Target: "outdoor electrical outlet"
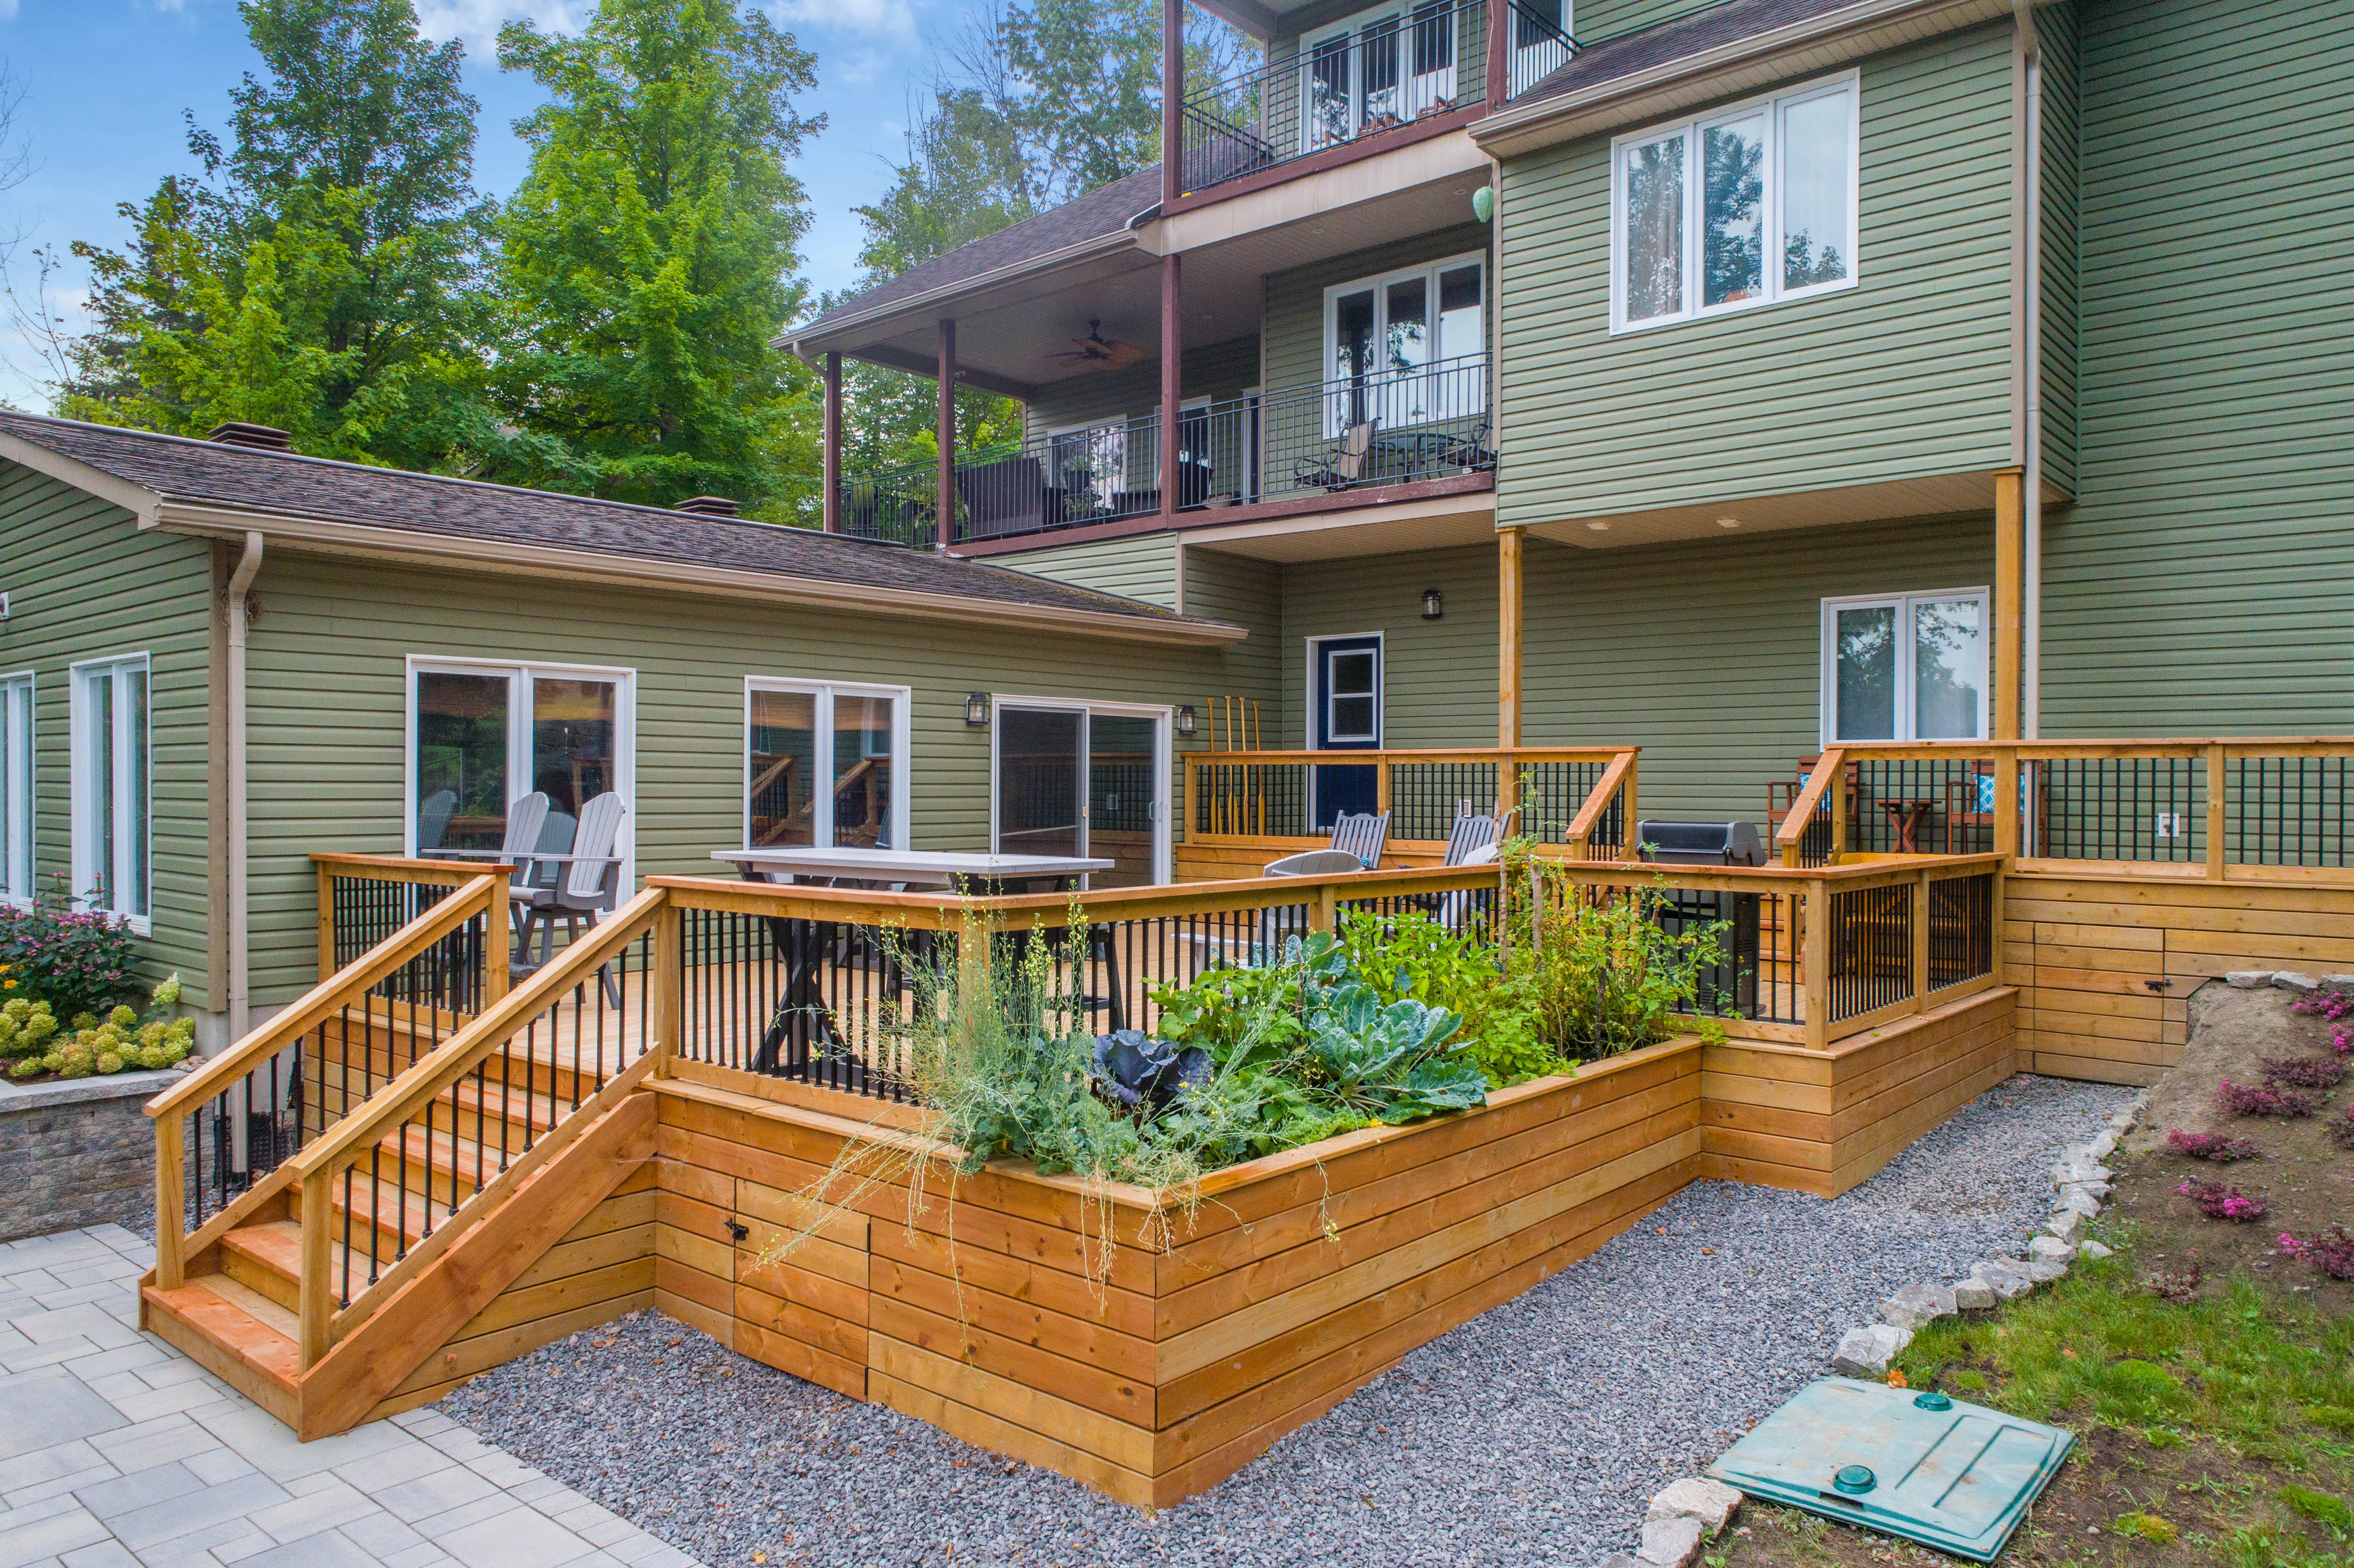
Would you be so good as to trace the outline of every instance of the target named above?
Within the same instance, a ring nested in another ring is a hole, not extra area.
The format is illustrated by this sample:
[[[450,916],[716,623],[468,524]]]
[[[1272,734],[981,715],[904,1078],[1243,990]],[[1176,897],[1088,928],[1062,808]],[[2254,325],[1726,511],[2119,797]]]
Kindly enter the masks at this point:
[[[2156,815],[2156,836],[2160,839],[2169,839],[2182,836],[2183,813],[2175,812],[2160,812]]]

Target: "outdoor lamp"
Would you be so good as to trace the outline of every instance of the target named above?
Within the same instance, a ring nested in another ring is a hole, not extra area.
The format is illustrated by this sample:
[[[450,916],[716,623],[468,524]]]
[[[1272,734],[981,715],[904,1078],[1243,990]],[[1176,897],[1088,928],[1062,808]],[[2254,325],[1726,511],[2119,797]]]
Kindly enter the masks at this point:
[[[976,691],[969,694],[965,706],[965,723],[970,727],[986,727],[989,723],[990,699],[988,693]]]
[[[1422,618],[1426,620],[1437,620],[1443,617],[1443,600],[1441,590],[1434,587],[1426,589],[1422,597]]]
[[[1176,707],[1173,726],[1175,735],[1181,737],[1193,737],[1196,732],[1196,709],[1189,705]]]

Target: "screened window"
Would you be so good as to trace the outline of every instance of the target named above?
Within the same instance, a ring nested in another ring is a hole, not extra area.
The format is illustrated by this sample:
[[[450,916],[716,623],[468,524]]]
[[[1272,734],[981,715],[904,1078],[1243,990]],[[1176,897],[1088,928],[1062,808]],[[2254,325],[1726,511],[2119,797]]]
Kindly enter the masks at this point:
[[[0,676],[0,902],[28,903],[33,894],[33,776],[32,766],[34,678],[29,673]]]
[[[1823,609],[1823,738],[1827,744],[1846,741],[1921,741],[1983,738],[1988,726],[1989,595],[1982,588],[1907,596],[1826,600]]]
[[[151,796],[149,661],[143,654],[74,666],[71,705],[72,873],[76,895],[84,908],[114,914],[143,931],[151,916]]]
[[[1851,285],[1855,277],[1859,88],[1852,75],[1694,121],[1620,138],[1613,146],[1613,329],[1642,327],[1762,304]]]
[[[907,847],[904,763],[907,747],[907,689],[754,680],[747,684],[746,844],[751,847]]]

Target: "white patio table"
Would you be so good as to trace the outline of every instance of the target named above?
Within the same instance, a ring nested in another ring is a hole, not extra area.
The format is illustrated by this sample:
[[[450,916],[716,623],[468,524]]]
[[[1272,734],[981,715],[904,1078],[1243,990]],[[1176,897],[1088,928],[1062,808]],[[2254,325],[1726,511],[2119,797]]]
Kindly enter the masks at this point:
[[[1008,885],[1055,884],[1056,889],[1085,886],[1087,874],[1113,869],[1115,861],[1106,858],[838,847],[751,848],[714,852],[711,858],[735,865],[747,881],[884,884],[942,887],[969,884],[979,893],[1004,889]]]

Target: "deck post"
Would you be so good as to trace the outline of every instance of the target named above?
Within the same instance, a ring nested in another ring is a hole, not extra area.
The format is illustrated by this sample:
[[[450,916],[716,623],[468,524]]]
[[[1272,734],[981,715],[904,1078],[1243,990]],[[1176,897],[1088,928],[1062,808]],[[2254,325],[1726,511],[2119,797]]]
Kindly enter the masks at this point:
[[[651,931],[652,945],[648,1026],[658,1058],[651,1071],[654,1077],[666,1078],[683,1044],[683,916],[674,898],[666,896],[654,916]]]
[[[1159,465],[1160,511],[1164,519],[1172,516],[1180,507],[1179,436],[1182,420],[1182,256],[1173,251],[1162,257],[1161,273],[1161,334]]]
[[[493,875],[485,905],[483,999],[482,1010],[504,998],[511,987],[513,957],[508,874]]]
[[[936,436],[938,450],[935,548],[945,552],[952,539],[956,512],[955,472],[956,452],[956,322],[945,318],[938,324],[938,337]]]
[[[2021,736],[2020,686],[2023,626],[2024,503],[2023,476],[2017,469],[1996,473],[1993,739],[2016,742]]]
[[[317,979],[323,982],[336,972],[335,910],[334,905],[334,875],[332,867],[327,864],[314,863],[317,886]]]
[[[1499,531],[1500,636],[1498,747],[1509,754],[1501,759],[1498,782],[1498,817],[1508,816],[1519,804],[1516,751],[1522,739],[1522,683],[1524,535],[1520,528],[1509,528]]]
[[[1512,24],[1511,0],[1488,0],[1485,101],[1490,113],[1501,108],[1509,97],[1510,30]]]
[[[1806,1045],[1816,1050],[1827,1049],[1829,1037],[1830,895],[1828,884],[1819,877],[1805,884],[1801,956],[1803,980],[1803,1025]]]
[[[822,531],[832,534],[843,533],[842,479],[842,406],[841,354],[831,350],[824,355],[822,374],[823,399],[822,431]]]
[[[1184,0],[1162,0],[1163,53],[1162,68],[1161,198],[1164,205],[1174,202],[1182,192],[1182,133],[1184,83]]]
[[[156,1266],[158,1288],[166,1291],[179,1288],[185,1282],[185,1120],[182,1113],[175,1108],[156,1119]]]
[[[1910,910],[1912,921],[1910,963],[1914,1012],[1926,1012],[1929,972],[1931,873],[1925,870],[1910,891]]]
[[[2205,750],[2205,874],[2209,880],[2222,882],[2227,875],[2226,836],[2228,818],[2228,752],[2224,744],[2210,744]]]
[[[329,1347],[329,1331],[334,1307],[331,1273],[330,1219],[331,1171],[324,1166],[307,1174],[301,1182],[299,1204],[298,1366],[306,1372],[324,1356]]]

